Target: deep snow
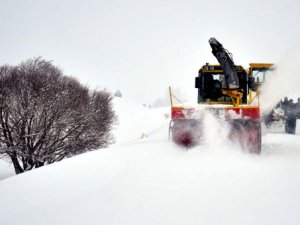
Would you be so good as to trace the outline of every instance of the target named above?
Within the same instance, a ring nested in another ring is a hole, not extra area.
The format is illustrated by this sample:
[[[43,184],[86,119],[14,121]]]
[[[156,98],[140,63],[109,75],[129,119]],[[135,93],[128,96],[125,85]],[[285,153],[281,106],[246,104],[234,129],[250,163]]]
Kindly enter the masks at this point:
[[[0,181],[5,178],[14,175],[14,171],[12,166],[9,162],[8,160],[4,159],[0,159]]]
[[[300,177],[300,135],[289,135],[282,133],[266,133],[263,137],[263,152],[259,156],[241,152],[240,148],[225,138],[226,134],[225,126],[212,117],[206,119],[206,134],[204,144],[187,151],[168,141],[169,108],[150,109],[122,99],[115,99],[116,110],[119,115],[119,125],[115,132],[116,144],[107,149],[91,152],[29,172],[0,181],[0,225],[37,225],[126,224],[152,224],[215,224],[272,225],[281,224],[300,225]]]

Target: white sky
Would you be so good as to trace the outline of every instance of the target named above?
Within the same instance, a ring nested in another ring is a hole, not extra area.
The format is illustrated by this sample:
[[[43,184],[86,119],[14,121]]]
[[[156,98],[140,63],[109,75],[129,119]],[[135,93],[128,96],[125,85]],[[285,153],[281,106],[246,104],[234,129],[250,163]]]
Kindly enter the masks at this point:
[[[83,83],[92,87],[107,88],[113,92],[120,88],[122,95],[141,103],[152,103],[156,98],[164,96],[167,91],[168,86],[179,87],[190,95],[196,100],[196,90],[194,86],[194,79],[200,66],[206,62],[216,63],[207,40],[211,37],[216,37],[233,55],[235,63],[247,66],[249,62],[279,62],[292,48],[300,43],[300,2],[296,0],[254,0],[250,1],[238,0],[211,0],[207,1],[195,0],[175,1],[167,0],[87,0],[83,1],[75,0],[0,0],[1,5],[0,10],[0,64],[17,64],[26,59],[41,56],[46,59],[61,67],[67,75],[75,76]]]

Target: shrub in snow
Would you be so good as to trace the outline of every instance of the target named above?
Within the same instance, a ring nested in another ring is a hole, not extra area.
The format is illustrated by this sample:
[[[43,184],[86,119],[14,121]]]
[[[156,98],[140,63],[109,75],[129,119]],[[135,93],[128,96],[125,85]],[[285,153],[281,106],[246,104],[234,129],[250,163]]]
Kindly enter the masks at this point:
[[[121,99],[122,95],[120,91],[121,90],[117,90],[114,95],[116,97],[120,97]]]
[[[80,84],[76,79],[69,77],[63,75],[62,71],[51,63],[40,58],[35,58],[26,61],[17,66],[4,66],[0,67],[0,156],[8,156],[11,160],[17,174],[25,171],[61,160],[81,153],[99,148],[106,147],[112,142],[111,129],[116,119],[115,113],[112,109],[112,95],[105,90],[99,91],[91,91],[86,87]]]

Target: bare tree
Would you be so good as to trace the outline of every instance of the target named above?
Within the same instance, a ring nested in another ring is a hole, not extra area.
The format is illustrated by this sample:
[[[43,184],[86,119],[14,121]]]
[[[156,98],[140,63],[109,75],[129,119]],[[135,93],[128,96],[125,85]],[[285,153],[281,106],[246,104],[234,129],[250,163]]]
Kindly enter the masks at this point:
[[[115,114],[112,108],[112,95],[105,90],[99,91],[91,91],[86,87],[81,85],[76,79],[69,77],[63,75],[62,71],[51,63],[40,58],[35,58],[26,61],[17,66],[4,66],[0,67],[0,155],[9,157],[13,163],[16,174],[48,164],[88,151],[105,147],[112,143],[112,137],[110,131],[116,120]]]

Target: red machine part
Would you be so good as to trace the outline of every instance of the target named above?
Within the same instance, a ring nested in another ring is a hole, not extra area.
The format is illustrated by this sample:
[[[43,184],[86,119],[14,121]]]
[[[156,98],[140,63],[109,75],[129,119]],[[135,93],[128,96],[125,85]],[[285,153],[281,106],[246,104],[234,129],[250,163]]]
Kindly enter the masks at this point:
[[[260,117],[260,111],[258,106],[246,106],[244,107],[236,108],[232,107],[216,108],[209,108],[218,111],[223,110],[229,114],[224,115],[231,125],[231,129],[230,133],[229,138],[237,142],[239,142],[242,148],[254,153],[261,153],[261,128],[259,119]],[[186,147],[191,147],[198,144],[203,132],[202,127],[202,122],[200,118],[194,120],[193,116],[196,111],[194,108],[172,107],[171,115],[172,117],[172,123],[170,128],[172,132],[172,138],[173,142]],[[237,114],[237,118],[232,118],[232,113],[229,113],[233,111]]]
[[[241,118],[250,118],[256,120],[260,118],[260,111],[258,106],[243,106],[245,107],[234,108],[236,107],[212,108],[210,109],[221,110],[229,111],[233,110],[236,114],[241,116]],[[173,120],[176,119],[190,119],[196,111],[196,109],[194,108],[174,107],[172,107],[171,110],[171,117]]]

